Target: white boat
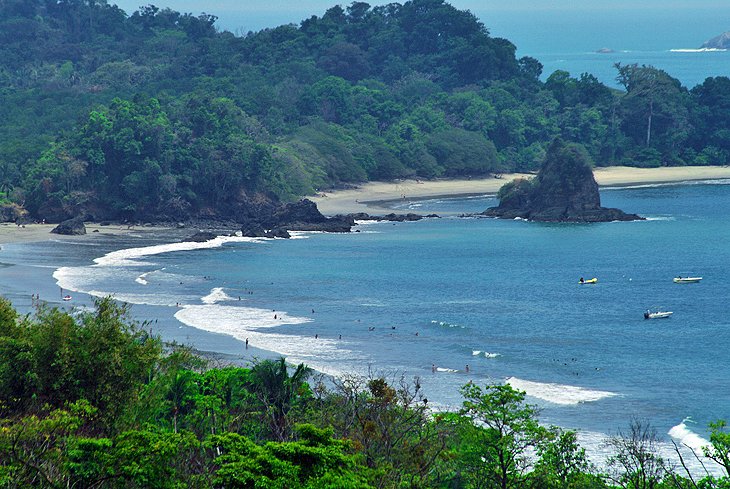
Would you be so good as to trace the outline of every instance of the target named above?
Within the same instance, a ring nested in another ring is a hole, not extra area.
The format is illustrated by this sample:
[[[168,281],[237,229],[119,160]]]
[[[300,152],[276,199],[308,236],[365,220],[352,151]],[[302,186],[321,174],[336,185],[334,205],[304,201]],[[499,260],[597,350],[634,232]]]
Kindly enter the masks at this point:
[[[656,319],[669,318],[673,313],[674,312],[668,311],[660,311],[658,310],[653,312],[649,310],[647,310],[644,314],[644,318],[647,319]]]
[[[697,283],[701,281],[703,277],[686,277],[678,276],[674,278],[673,279],[674,283]]]

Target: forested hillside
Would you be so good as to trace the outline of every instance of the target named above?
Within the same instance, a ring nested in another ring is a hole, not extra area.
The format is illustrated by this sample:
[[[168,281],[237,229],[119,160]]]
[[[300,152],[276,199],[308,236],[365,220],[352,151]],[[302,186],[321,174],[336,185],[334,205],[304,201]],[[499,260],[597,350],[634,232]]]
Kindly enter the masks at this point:
[[[541,83],[541,64],[533,58],[515,58],[515,46],[507,40],[490,37],[488,29],[469,12],[456,10],[442,0],[415,0],[376,7],[360,2],[330,8],[322,15],[240,37],[215,29],[215,16],[184,14],[149,5],[129,15],[105,0],[6,0],[0,3],[0,191],[5,199],[26,207],[34,218],[56,221],[82,213],[101,219],[184,219],[190,217],[235,217],[250,201],[292,199],[322,188],[377,179],[476,176],[505,171],[537,169],[554,137],[584,145],[596,165],[628,164],[640,166],[726,164],[730,159],[730,79],[712,78],[689,90],[662,70],[643,66],[617,66],[617,76],[625,91],[610,90],[589,73],[576,76],[558,70]]]

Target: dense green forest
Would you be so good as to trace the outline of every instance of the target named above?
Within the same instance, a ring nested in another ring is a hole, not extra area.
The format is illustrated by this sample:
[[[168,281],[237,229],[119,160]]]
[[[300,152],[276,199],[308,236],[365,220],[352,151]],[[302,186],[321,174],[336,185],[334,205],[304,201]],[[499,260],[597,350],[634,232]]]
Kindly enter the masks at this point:
[[[317,376],[306,365],[287,366],[283,358],[254,361],[248,368],[220,364],[215,368],[183,346],[164,344],[148,330],[150,325],[130,322],[126,309],[109,298],[97,301],[94,311],[68,312],[38,304],[34,314],[21,317],[7,300],[0,298],[0,486],[6,488],[282,488],[341,489],[390,488],[497,489],[520,488],[551,489],[721,489],[730,487],[730,434],[722,421],[711,426],[711,443],[700,456],[706,464],[718,462],[724,475],[690,474],[659,456],[657,434],[646,420],[627,420],[628,429],[606,438],[610,456],[599,470],[589,461],[574,432],[539,424],[539,409],[525,402],[525,394],[506,385],[464,385],[462,408],[451,412],[432,412],[417,379],[351,376],[335,380]]]
[[[460,11],[441,0],[417,0],[374,7],[362,2],[332,7],[320,16],[242,36],[216,30],[216,16],[185,14],[148,5],[129,15],[105,0],[3,0],[0,4],[0,192],[5,200],[26,208],[34,218],[55,221],[82,213],[100,219],[184,219],[188,217],[235,217],[246,204],[259,199],[290,200],[326,188],[377,179],[477,176],[495,172],[536,170],[555,136],[585,146],[595,165],[623,164],[641,166],[727,164],[730,159],[730,78],[710,78],[690,90],[659,68],[633,65],[617,66],[617,79],[625,90],[611,90],[589,73],[574,75],[558,70],[541,82],[542,64],[528,56],[517,60],[512,42],[490,36],[488,28],[467,11]]]

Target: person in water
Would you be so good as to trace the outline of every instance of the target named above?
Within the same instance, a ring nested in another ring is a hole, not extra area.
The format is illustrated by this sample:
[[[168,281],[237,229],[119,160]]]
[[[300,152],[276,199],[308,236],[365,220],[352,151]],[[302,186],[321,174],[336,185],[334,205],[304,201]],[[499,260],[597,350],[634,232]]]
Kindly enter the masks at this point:
[[[584,283],[585,281],[583,277],[580,277],[579,282],[580,283]]]

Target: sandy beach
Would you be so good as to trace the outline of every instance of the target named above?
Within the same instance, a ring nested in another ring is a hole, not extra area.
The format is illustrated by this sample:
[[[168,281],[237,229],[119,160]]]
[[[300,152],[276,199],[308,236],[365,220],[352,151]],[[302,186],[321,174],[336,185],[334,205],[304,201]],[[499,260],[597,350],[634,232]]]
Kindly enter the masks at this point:
[[[315,202],[322,213],[328,215],[364,212],[371,214],[380,214],[392,212],[386,203],[401,200],[412,200],[452,196],[496,194],[501,186],[515,178],[528,178],[533,175],[517,174],[501,174],[498,178],[438,180],[431,181],[407,180],[392,182],[369,182],[357,188],[322,193],[309,199]],[[626,186],[717,179],[730,179],[730,167],[722,166],[642,168],[616,166],[597,168],[593,171],[599,186]]]
[[[141,232],[162,229],[153,227],[129,227],[125,225],[114,225],[102,226],[98,224],[90,223],[85,223],[87,235],[71,236],[64,236],[51,233],[51,230],[57,225],[53,224],[27,224],[20,226],[13,223],[0,223],[0,244],[34,242],[63,238],[64,239],[89,239],[95,236],[112,235],[137,234]]]
[[[316,203],[322,214],[329,215],[363,212],[371,214],[381,214],[393,212],[388,203],[400,200],[416,200],[429,198],[496,194],[502,185],[516,178],[532,178],[529,174],[512,173],[499,175],[499,178],[435,180],[431,181],[417,180],[406,180],[390,182],[368,182],[355,189],[322,192],[318,196],[308,197]],[[593,171],[599,186],[626,186],[717,179],[730,179],[730,167],[724,166],[641,168],[615,166],[598,168]],[[55,239],[61,237],[50,232],[56,226],[52,224],[28,224],[21,226],[11,223],[0,223],[0,244],[23,242],[34,242]],[[88,239],[93,236],[135,234],[146,231],[160,231],[157,227],[116,225],[103,226],[93,223],[86,223],[87,234],[79,236],[63,236],[64,239]]]

